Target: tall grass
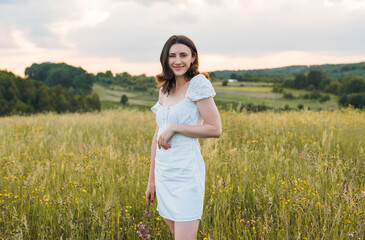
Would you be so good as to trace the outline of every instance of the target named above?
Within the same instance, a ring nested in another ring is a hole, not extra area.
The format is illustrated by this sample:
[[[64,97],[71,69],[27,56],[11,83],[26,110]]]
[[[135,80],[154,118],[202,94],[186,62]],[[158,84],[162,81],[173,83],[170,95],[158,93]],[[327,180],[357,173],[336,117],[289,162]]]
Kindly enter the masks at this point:
[[[199,230],[198,239],[340,239],[353,237],[363,239],[365,235],[365,155],[364,151],[365,135],[365,112],[348,109],[344,111],[320,112],[250,113],[221,112],[224,134],[218,139],[201,139],[202,153],[206,163],[206,189],[204,213]],[[142,220],[146,206],[144,195],[147,182],[150,157],[150,146],[155,126],[154,113],[124,109],[104,111],[97,113],[55,115],[48,114],[25,117],[16,116],[0,118],[0,239],[137,239],[137,226]],[[170,239],[169,230],[152,205],[151,210],[151,234],[154,239]]]

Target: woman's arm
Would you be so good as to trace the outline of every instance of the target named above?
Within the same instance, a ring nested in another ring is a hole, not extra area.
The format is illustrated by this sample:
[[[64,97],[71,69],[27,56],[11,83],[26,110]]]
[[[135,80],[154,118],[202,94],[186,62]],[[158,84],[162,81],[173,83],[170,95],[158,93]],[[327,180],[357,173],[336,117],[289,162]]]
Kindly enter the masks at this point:
[[[216,138],[220,136],[222,131],[222,127],[220,118],[218,110],[212,97],[210,97],[196,102],[201,116],[204,121],[204,125],[195,125],[177,124],[173,124],[169,127],[162,133],[157,141],[159,148],[167,146],[167,141],[176,133],[178,133],[189,137],[198,138],[205,138],[214,137]]]
[[[151,160],[149,177],[148,184],[146,191],[146,199],[147,203],[150,197],[151,201],[152,202],[154,201],[156,196],[155,185],[155,166],[156,148],[156,144],[157,140],[156,140],[158,132],[158,126],[156,126],[156,130],[152,141],[151,150]]]

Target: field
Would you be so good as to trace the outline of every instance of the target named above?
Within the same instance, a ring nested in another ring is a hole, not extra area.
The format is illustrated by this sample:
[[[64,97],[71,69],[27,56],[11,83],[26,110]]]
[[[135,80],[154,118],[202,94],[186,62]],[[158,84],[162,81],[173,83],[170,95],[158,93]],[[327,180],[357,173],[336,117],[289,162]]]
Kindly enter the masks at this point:
[[[206,163],[206,186],[204,214],[197,239],[365,239],[365,152],[365,112],[348,109],[341,111],[326,112],[319,111],[247,113],[221,112],[224,134],[218,139],[201,139],[202,153]],[[147,182],[150,157],[150,146],[155,126],[154,113],[120,108],[116,110],[105,110],[99,113],[73,114],[42,114],[25,117],[17,116],[0,118],[0,239],[137,239],[137,226],[143,219],[146,206],[144,195]],[[171,239],[166,225],[152,205],[150,223],[152,239]]]
[[[269,108],[276,109],[283,109],[286,105],[291,109],[298,109],[298,105],[302,105],[304,109],[321,110],[330,110],[330,111],[339,109],[338,100],[336,95],[330,95],[330,100],[326,102],[320,102],[317,100],[313,100],[298,98],[300,95],[304,95],[310,93],[308,90],[284,89],[285,92],[293,94],[297,99],[287,99],[283,98],[283,94],[272,92],[273,86],[268,83],[252,83],[248,82],[242,83],[231,83],[227,86],[222,86],[220,82],[214,82],[213,85],[217,94],[215,98],[217,101],[218,106],[226,110],[232,110],[226,108],[227,103],[247,104],[264,105]],[[115,85],[105,86],[94,84],[93,89],[96,93],[98,93],[102,102],[103,108],[113,109],[118,106],[122,95],[125,94],[128,98],[129,105],[149,108],[155,104],[158,98],[158,88],[146,92],[142,92],[127,90]],[[245,86],[239,86],[243,84]]]
[[[112,86],[108,88],[102,86],[94,83],[93,87],[93,91],[97,93],[102,101],[103,102],[115,103],[119,103],[123,94],[127,96],[128,98],[128,102],[133,105],[151,106],[156,103],[156,102],[158,98],[158,92],[157,87],[155,90],[151,96],[151,94],[146,92],[130,91],[124,89],[118,86]]]
[[[311,92],[305,90],[287,89],[289,88],[284,89],[285,92],[293,94],[297,99],[287,99],[283,98],[283,94],[277,93],[272,92],[273,86],[267,83],[257,83],[245,82],[243,87],[241,82],[231,83],[227,86],[222,86],[217,82],[213,84],[217,94],[215,98],[216,100],[223,101],[236,102],[246,104],[251,103],[255,105],[264,105],[271,108],[276,109],[283,108],[286,104],[292,109],[297,109],[299,105],[303,105],[304,108],[308,108],[314,110],[322,109],[323,110],[335,110],[339,108],[337,101],[338,97],[334,95],[330,95],[330,100],[326,102],[320,102],[317,100],[313,100],[298,98],[301,95],[309,94]],[[329,95],[329,94],[325,93],[325,95]]]

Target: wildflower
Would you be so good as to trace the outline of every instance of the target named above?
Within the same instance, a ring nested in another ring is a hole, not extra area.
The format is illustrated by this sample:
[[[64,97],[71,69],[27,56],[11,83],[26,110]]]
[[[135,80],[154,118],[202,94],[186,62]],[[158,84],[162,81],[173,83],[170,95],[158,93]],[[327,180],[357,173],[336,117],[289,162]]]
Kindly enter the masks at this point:
[[[138,224],[137,227],[138,227],[138,231],[137,232],[140,239],[148,239],[152,236],[149,234],[148,233],[151,228],[145,224]]]
[[[144,212],[144,216],[143,223],[141,223],[137,225],[138,229],[137,232],[140,240],[141,239],[148,239],[152,236],[151,235],[147,233],[151,230],[151,227],[148,226],[148,220],[150,216],[149,210],[151,201],[150,202],[150,198],[148,202],[147,208]]]

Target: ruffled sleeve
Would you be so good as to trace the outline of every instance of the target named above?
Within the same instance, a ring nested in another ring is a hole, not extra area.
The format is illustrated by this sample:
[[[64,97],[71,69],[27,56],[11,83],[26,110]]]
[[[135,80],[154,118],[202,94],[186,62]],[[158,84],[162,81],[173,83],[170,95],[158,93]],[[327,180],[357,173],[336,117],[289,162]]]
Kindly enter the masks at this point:
[[[216,93],[211,83],[203,74],[199,74],[191,79],[188,92],[186,97],[193,101],[198,101],[206,98],[213,97],[217,94]]]
[[[159,102],[158,100],[157,102],[151,109],[152,112],[156,114],[157,114],[157,112],[162,106]]]

